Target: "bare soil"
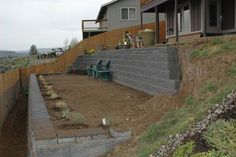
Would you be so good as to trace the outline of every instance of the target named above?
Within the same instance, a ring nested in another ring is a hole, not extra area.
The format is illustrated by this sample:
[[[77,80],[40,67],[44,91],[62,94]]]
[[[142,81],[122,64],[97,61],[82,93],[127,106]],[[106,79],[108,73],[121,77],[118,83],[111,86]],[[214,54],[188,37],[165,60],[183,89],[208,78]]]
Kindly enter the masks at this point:
[[[0,138],[0,157],[26,157],[27,155],[27,97],[20,95],[15,106],[9,114],[3,126]]]
[[[68,106],[71,112],[77,112],[81,113],[84,117],[89,128],[96,128],[101,124],[102,118],[105,118],[112,122],[112,127],[118,131],[125,131],[131,129],[135,132],[140,132],[146,124],[147,119],[144,117],[148,114],[142,109],[146,107],[142,105],[152,97],[152,96],[118,84],[111,82],[107,82],[96,80],[92,78],[87,76],[75,75],[68,75],[65,74],[61,75],[49,75],[44,77],[52,86],[54,91],[60,95],[61,99],[57,100],[49,100],[45,95],[46,102],[52,119],[57,129],[61,129],[63,130],[76,128],[80,128],[82,126],[70,125],[70,121],[67,121],[61,118],[61,112],[55,111],[55,106],[56,102],[61,101],[65,102]]]

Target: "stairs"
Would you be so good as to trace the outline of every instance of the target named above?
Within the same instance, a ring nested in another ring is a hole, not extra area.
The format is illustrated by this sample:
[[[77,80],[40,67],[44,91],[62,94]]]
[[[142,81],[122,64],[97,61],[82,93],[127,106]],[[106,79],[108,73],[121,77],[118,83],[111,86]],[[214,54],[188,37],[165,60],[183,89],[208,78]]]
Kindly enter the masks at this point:
[[[111,61],[111,65],[112,77],[113,81],[153,95],[160,93],[167,93],[172,94],[176,92],[179,88],[180,84],[180,68],[176,51],[176,48],[170,47],[162,47],[160,48],[134,49],[110,50],[98,52],[92,55],[86,55],[78,57],[72,66],[76,70],[86,70],[86,67],[91,64],[95,64],[100,57],[104,62],[108,59],[112,60]]]

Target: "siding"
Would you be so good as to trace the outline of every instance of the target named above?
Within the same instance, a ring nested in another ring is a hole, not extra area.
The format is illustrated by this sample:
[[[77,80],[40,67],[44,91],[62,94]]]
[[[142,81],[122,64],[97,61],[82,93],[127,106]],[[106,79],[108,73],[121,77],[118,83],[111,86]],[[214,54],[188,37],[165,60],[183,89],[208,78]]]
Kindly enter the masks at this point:
[[[124,28],[141,24],[140,9],[140,1],[138,0],[121,0],[108,6],[107,12],[108,24],[108,31],[110,31],[116,29]],[[121,20],[121,8],[123,7],[132,7],[136,8],[136,20],[129,21],[127,20]],[[155,22],[155,14],[144,14],[144,17],[143,17],[145,25],[147,23],[151,23]]]
[[[193,31],[197,31],[201,30],[201,0],[192,0],[191,3],[191,30]]]

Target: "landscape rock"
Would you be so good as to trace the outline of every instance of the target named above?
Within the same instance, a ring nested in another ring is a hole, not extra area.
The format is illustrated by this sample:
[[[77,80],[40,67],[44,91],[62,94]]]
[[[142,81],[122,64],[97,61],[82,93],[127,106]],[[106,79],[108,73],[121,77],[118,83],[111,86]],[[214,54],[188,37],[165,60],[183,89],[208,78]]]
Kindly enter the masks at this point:
[[[182,145],[185,140],[193,137],[199,134],[202,134],[205,130],[206,132],[207,127],[216,121],[221,118],[223,118],[223,114],[224,115],[229,112],[236,108],[236,90],[234,90],[219,104],[214,105],[211,109],[209,109],[206,116],[203,116],[202,120],[201,120],[194,125],[188,130],[182,133],[178,133],[174,136],[170,135],[167,144],[160,147],[161,148],[154,153],[155,154],[150,155],[150,157],[168,157],[181,145]]]

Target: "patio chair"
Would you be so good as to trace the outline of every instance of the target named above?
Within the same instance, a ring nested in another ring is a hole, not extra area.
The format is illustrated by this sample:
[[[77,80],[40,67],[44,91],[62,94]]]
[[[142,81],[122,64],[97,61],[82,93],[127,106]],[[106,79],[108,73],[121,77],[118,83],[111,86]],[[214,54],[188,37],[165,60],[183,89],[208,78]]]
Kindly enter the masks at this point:
[[[92,64],[87,67],[87,75],[89,76],[93,76],[93,71],[94,71],[96,66],[99,67],[103,66],[102,65],[102,59],[100,59],[95,63],[97,64]]]
[[[99,78],[103,80],[108,80],[106,81],[110,80],[111,70],[110,72],[110,67],[111,61],[108,59],[105,65],[104,65],[100,68],[95,68],[93,77],[99,79]]]

